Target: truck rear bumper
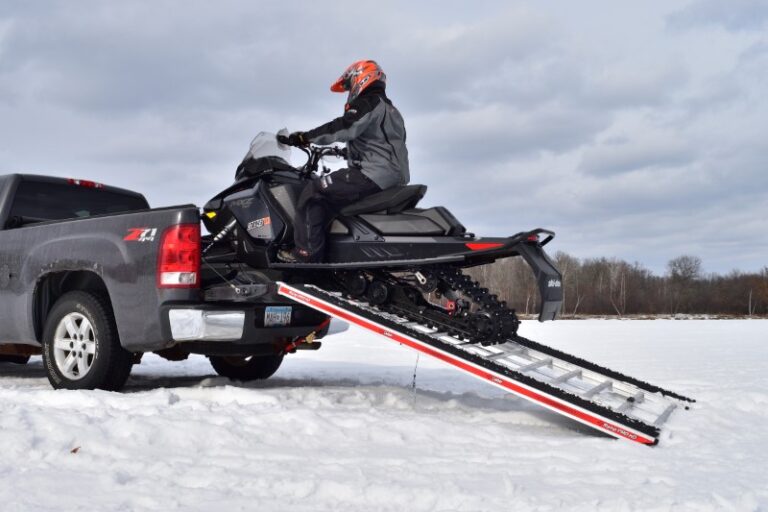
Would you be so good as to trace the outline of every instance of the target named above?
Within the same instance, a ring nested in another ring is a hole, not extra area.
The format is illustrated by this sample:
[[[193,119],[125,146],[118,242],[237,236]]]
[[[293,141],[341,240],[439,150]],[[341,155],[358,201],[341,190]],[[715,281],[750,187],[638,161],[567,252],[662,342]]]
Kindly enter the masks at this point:
[[[243,335],[245,320],[245,311],[209,311],[198,309],[175,308],[168,310],[168,319],[172,337],[174,341],[233,341],[241,339]]]
[[[282,339],[292,339],[305,336],[314,331],[326,320],[326,316],[311,309],[298,305],[288,306],[284,303],[277,302],[268,304],[222,304],[177,302],[164,304],[160,309],[160,321],[164,339],[175,344],[179,343],[198,342],[231,343],[244,345],[271,344]],[[276,325],[271,321],[275,318],[267,313],[276,307],[285,311],[283,322]]]

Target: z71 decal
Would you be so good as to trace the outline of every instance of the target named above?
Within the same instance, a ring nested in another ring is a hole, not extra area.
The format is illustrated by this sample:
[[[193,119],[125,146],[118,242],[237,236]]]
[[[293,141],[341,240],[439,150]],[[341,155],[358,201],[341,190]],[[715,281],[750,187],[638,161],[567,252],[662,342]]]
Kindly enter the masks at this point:
[[[122,239],[126,241],[146,242],[150,242],[154,241],[157,232],[157,228],[128,228],[128,234]]]

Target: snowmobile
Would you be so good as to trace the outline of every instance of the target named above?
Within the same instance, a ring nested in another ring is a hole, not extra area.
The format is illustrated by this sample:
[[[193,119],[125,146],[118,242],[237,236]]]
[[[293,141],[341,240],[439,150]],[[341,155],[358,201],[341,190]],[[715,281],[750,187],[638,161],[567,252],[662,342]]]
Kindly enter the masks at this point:
[[[338,211],[328,227],[327,254],[323,263],[284,263],[277,260],[276,253],[280,248],[292,242],[298,195],[308,181],[331,171],[321,162],[328,157],[344,158],[344,148],[311,145],[300,148],[307,156],[306,164],[298,168],[289,165],[290,148],[276,141],[276,135],[262,132],[253,139],[250,149],[236,171],[235,182],[204,205],[203,223],[212,234],[208,248],[223,243],[233,252],[235,260],[253,269],[270,270],[275,278],[290,282],[314,283],[326,289],[338,289],[357,297],[364,297],[371,304],[444,326],[448,332],[488,344],[502,342],[516,334],[519,324],[518,316],[493,294],[462,273],[462,269],[489,264],[501,258],[522,256],[534,271],[541,299],[539,321],[556,319],[562,300],[561,275],[542,248],[554,238],[554,232],[540,228],[501,238],[478,237],[471,233],[443,206],[420,208],[419,204],[428,187],[417,184],[394,187],[369,196]]]
[[[306,183],[330,171],[322,162],[329,157],[344,158],[343,148],[312,146],[301,148],[308,160],[301,168],[289,164],[290,148],[278,143],[274,134],[259,133],[236,171],[235,182],[204,205],[202,220],[211,235],[204,237],[202,287],[208,301],[253,303],[259,312],[248,318],[266,331],[279,355],[301,349],[318,349],[333,316],[454,366],[463,372],[611,436],[648,445],[657,444],[661,426],[678,405],[693,400],[520,336],[517,313],[496,295],[464,273],[464,269],[486,265],[503,258],[522,257],[533,270],[541,300],[539,321],[556,319],[563,297],[561,274],[543,249],[554,237],[554,232],[539,228],[506,237],[478,237],[468,231],[445,207],[420,207],[427,186],[407,185],[384,190],[338,210],[329,222],[324,263],[284,263],[277,260],[277,250],[292,244],[298,197]]]

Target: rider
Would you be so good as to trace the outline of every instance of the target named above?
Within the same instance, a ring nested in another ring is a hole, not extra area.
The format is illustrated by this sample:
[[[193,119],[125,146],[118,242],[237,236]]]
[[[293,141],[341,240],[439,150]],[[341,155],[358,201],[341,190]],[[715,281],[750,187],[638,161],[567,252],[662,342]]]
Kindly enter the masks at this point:
[[[405,144],[406,134],[403,118],[385,94],[386,76],[378,64],[371,60],[362,60],[351,64],[331,86],[333,92],[349,92],[343,115],[310,131],[292,133],[288,136],[277,136],[280,142],[296,146],[305,146],[309,144],[327,145],[337,142],[347,142],[347,168],[338,170],[321,178],[309,181],[300,195],[294,229],[295,248],[278,252],[278,259],[288,262],[320,262],[324,256],[325,234],[330,213],[376,192],[408,183],[410,179],[407,148]]]

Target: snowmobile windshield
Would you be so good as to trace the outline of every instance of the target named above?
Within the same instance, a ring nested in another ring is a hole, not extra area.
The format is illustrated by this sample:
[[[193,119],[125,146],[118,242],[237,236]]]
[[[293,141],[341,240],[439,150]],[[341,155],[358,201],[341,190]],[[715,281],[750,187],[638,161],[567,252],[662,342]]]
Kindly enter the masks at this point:
[[[276,138],[276,134],[268,132],[260,132],[252,141],[249,150],[236,170],[234,179],[239,180],[246,177],[252,177],[257,176],[266,171],[276,169],[295,170],[289,163],[291,154],[291,150],[290,146],[278,143]],[[287,135],[287,129],[283,129],[278,132],[279,135]]]
[[[251,158],[255,160],[264,157],[278,157],[288,162],[290,161],[291,151],[290,147],[277,142],[276,138],[276,134],[267,132],[261,132],[254,137],[251,143],[248,153],[245,155],[244,160]],[[287,130],[280,130],[281,136],[284,131],[287,136]]]

